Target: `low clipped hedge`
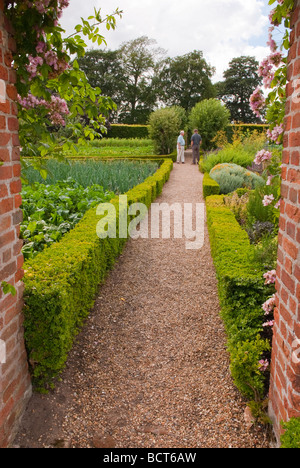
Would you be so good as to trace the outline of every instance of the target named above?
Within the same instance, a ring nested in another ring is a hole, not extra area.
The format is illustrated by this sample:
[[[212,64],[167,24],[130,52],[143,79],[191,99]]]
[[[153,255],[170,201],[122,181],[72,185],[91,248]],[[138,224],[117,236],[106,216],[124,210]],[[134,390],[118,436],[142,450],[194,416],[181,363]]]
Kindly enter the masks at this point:
[[[73,230],[66,234],[61,241],[46,249],[33,259],[26,262],[24,266],[25,272],[24,280],[25,286],[24,297],[25,337],[33,383],[37,390],[44,391],[53,386],[55,379],[63,369],[74,340],[89,313],[99,286],[104,280],[108,272],[113,266],[123,249],[127,239],[111,238],[101,239],[97,236],[96,227],[101,218],[96,213],[96,207],[86,213],[84,217]],[[174,163],[170,160],[166,160],[154,175],[150,177],[127,193],[128,205],[137,202],[145,203],[148,208],[151,203],[162,191],[164,184],[169,178]],[[114,205],[118,216],[119,208],[119,196],[109,202]]]
[[[208,198],[206,197],[214,195],[219,195],[220,193],[220,187],[218,183],[210,177],[209,173],[205,173],[203,177],[203,194],[204,198]]]
[[[221,315],[224,321],[228,339],[228,349],[231,360],[231,373],[237,387],[245,397],[252,399],[263,397],[266,389],[266,375],[259,370],[259,361],[270,348],[269,341],[262,338],[264,315],[262,305],[270,295],[270,288],[265,286],[263,276],[264,272],[253,261],[253,247],[250,243],[247,233],[241,228],[232,212],[223,202],[223,196],[211,196],[206,199],[207,211],[207,218],[212,254],[217,276],[221,311]]]

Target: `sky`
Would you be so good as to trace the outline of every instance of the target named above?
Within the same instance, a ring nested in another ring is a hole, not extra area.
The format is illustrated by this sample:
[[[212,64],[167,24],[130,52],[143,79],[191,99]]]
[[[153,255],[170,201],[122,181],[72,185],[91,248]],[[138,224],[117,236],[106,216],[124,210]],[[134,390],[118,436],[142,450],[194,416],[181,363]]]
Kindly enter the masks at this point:
[[[113,31],[108,31],[103,27],[103,35],[107,42],[107,49],[116,50],[122,43],[143,36],[156,40],[157,46],[166,50],[167,56],[174,57],[186,54],[194,50],[203,50],[204,57],[210,65],[216,68],[216,72],[213,78],[213,82],[223,80],[223,74],[232,59],[244,55],[256,57],[259,62],[267,56],[270,52],[267,46],[269,21],[268,16],[271,8],[268,4],[268,0],[126,0],[70,0],[70,6],[64,10],[61,25],[69,35],[74,31],[74,27],[81,22],[80,17],[86,18],[93,14],[94,8],[101,9],[102,15],[110,14],[118,8],[123,11],[122,19],[117,18],[117,28]],[[93,44],[88,44],[90,49],[99,47]],[[103,44],[102,49],[106,49]]]

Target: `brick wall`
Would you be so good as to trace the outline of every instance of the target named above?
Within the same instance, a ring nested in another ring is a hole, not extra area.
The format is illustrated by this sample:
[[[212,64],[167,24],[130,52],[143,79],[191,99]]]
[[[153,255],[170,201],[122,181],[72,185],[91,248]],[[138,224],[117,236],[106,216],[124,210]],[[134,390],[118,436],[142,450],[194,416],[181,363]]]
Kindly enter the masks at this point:
[[[12,440],[20,418],[31,392],[30,380],[28,374],[26,353],[24,346],[22,323],[22,275],[23,257],[21,253],[22,241],[19,240],[19,225],[22,219],[22,212],[20,208],[21,200],[20,192],[21,188],[20,175],[21,168],[20,161],[16,99],[16,89],[14,85],[16,78],[14,71],[11,67],[12,53],[16,47],[12,36],[13,32],[3,13],[3,0],[0,0],[0,166],[0,282],[5,281],[13,285],[17,292],[15,298],[10,294],[5,295],[0,287],[0,448],[7,447]]]
[[[278,441],[281,433],[280,421],[287,421],[292,417],[300,417],[300,248],[300,109],[300,0],[295,0],[295,8],[292,20],[292,31],[291,36],[292,46],[289,52],[287,98],[284,144],[282,172],[282,193],[283,199],[281,207],[277,277],[277,307],[275,311],[276,321],[274,329],[273,352],[271,375],[270,404],[270,414],[274,422],[275,431]]]

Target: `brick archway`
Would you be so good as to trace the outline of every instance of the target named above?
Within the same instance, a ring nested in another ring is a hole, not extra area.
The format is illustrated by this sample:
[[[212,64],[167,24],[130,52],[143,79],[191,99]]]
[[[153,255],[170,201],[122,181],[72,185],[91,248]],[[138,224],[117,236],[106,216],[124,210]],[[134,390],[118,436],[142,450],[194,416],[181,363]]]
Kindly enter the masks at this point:
[[[17,291],[17,296],[5,295],[0,291],[0,447],[7,447],[13,439],[20,418],[31,394],[31,387],[24,344],[22,324],[22,270],[23,258],[20,252],[22,244],[19,240],[19,226],[22,216],[20,190],[20,160],[15,82],[17,77],[11,67],[12,53],[15,47],[12,29],[3,14],[5,0],[0,0],[0,165],[0,201],[0,282],[7,281],[14,285]],[[276,322],[274,334],[270,397],[270,414],[274,422],[275,432],[279,440],[281,431],[280,424],[281,420],[287,421],[290,417],[300,417],[300,247],[300,98],[297,94],[297,88],[300,93],[300,0],[295,0],[295,9],[292,20],[292,45],[289,55],[288,77],[290,81],[287,88],[288,94],[286,113],[286,129],[284,145],[282,175],[282,190],[283,200],[281,211],[279,239]]]

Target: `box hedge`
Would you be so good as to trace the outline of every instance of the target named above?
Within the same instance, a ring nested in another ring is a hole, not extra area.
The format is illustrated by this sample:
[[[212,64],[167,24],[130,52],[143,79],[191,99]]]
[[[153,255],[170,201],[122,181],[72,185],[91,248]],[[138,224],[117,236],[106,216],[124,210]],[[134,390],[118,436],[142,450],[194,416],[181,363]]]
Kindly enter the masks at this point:
[[[210,177],[209,173],[205,173],[203,177],[203,194],[204,198],[208,198],[206,197],[214,195],[219,195],[220,193],[220,187],[218,183]]]
[[[221,312],[228,338],[228,349],[231,359],[231,373],[236,385],[245,397],[251,398],[263,397],[266,381],[266,375],[260,372],[258,363],[264,353],[269,351],[270,345],[268,341],[262,338],[264,315],[262,305],[273,292],[272,288],[265,286],[263,277],[264,271],[254,263],[254,248],[250,243],[247,233],[241,228],[231,210],[224,204],[223,196],[211,196],[206,199],[207,211],[207,219],[212,255],[217,275]]]
[[[42,391],[49,389],[53,384],[54,380],[64,368],[67,357],[76,336],[89,313],[99,286],[104,280],[108,272],[113,266],[123,249],[127,239],[111,238],[101,239],[97,236],[96,227],[101,218],[94,207],[86,213],[84,217],[73,230],[66,234],[61,241],[46,249],[33,259],[26,262],[24,267],[25,271],[24,281],[25,285],[24,297],[25,301],[24,312],[25,339],[33,381],[36,388]],[[149,207],[151,203],[161,192],[164,184],[169,178],[173,164],[171,160],[166,160],[154,175],[150,177],[127,193],[128,205],[135,202],[143,202]],[[114,205],[118,216],[119,206],[119,197],[110,201]]]

